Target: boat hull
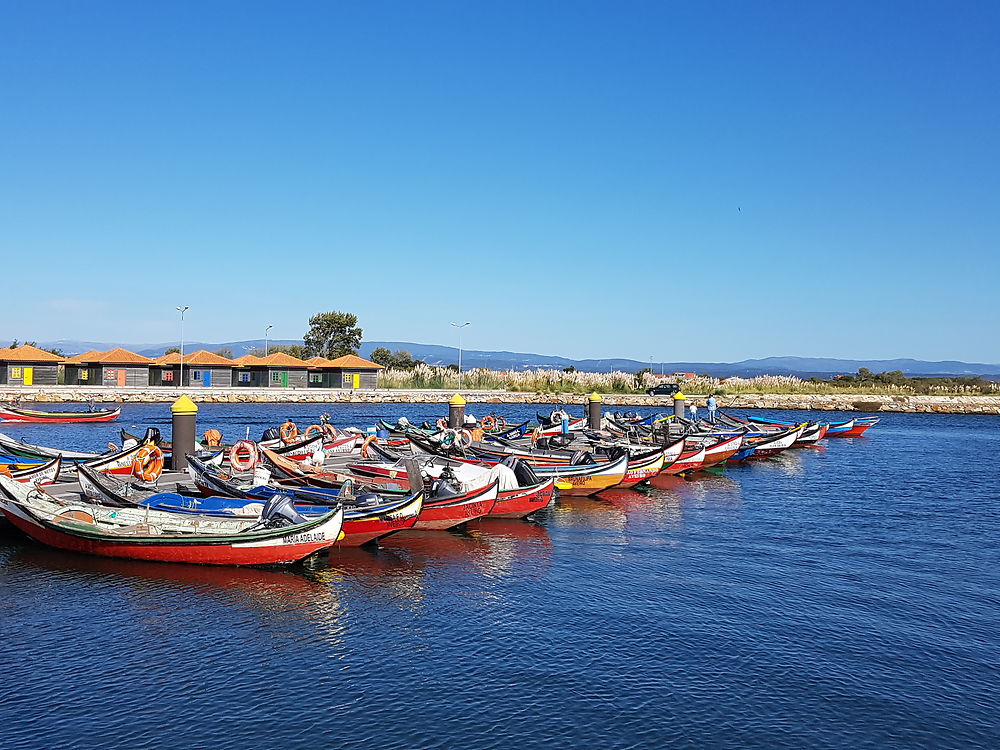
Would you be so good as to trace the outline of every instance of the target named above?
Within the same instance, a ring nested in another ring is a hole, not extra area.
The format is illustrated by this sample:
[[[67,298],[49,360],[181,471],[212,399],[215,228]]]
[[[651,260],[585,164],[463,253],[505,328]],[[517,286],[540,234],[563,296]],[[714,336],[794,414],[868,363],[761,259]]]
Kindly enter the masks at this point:
[[[59,423],[100,422],[107,422],[116,420],[120,416],[121,407],[111,410],[88,412],[49,412],[30,410],[7,406],[0,406],[0,420],[10,422]]]

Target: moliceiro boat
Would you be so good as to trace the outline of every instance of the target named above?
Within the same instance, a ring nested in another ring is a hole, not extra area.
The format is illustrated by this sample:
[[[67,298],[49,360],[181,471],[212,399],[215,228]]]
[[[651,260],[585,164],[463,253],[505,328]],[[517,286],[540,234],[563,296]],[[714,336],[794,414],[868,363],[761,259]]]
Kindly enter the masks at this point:
[[[259,520],[175,513],[144,508],[108,508],[81,502],[67,503],[47,494],[41,489],[0,476],[0,509],[11,524],[36,541],[60,549],[94,555],[138,560],[223,565],[276,565],[296,562],[335,545],[342,531],[343,510],[338,508],[313,519],[306,519],[295,512],[287,498],[268,504]]]
[[[7,404],[0,404],[0,420],[14,422],[59,423],[94,422],[106,422],[115,420],[120,416],[121,407],[109,410],[53,412],[27,409]]]

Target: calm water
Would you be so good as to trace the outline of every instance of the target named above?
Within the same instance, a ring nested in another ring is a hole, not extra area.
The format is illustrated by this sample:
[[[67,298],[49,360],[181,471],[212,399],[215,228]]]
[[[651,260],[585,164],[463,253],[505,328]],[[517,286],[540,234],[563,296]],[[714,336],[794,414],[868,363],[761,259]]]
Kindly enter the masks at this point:
[[[1000,417],[887,414],[867,439],[843,440],[645,493],[615,492],[602,499],[566,499],[533,522],[481,521],[464,533],[434,532],[393,537],[378,551],[337,555],[301,573],[127,563],[56,553],[0,537],[0,637],[3,647],[1,747],[430,748],[622,747],[769,748],[1000,747],[1000,518]],[[314,406],[203,406],[199,429],[217,425],[228,438],[294,417],[302,427],[316,419]],[[8,426],[4,431],[31,441],[84,449],[115,440],[118,425]],[[336,424],[368,424],[378,415],[406,414],[413,421],[440,415],[441,406],[330,406]],[[165,406],[127,406],[121,424],[170,428]],[[531,407],[499,407],[508,415],[531,415]]]

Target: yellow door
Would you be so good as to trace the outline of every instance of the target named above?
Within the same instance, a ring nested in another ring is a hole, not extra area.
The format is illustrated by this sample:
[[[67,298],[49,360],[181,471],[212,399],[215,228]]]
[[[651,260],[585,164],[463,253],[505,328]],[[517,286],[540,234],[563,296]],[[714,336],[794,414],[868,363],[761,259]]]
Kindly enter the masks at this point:
[[[354,373],[352,380],[352,387],[357,390],[360,386],[360,374]]]
[[[33,367],[25,367],[23,371],[23,385],[33,385]]]

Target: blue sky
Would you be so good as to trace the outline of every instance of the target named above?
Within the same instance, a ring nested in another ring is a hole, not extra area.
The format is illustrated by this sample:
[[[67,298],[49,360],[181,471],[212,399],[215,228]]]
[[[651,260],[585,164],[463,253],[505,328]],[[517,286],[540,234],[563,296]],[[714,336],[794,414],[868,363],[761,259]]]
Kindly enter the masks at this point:
[[[0,244],[6,270],[0,336],[145,343],[177,338],[177,304],[189,304],[187,338],[213,342],[260,337],[269,323],[275,339],[301,336],[311,313],[335,309],[357,313],[368,339],[454,344],[453,320],[472,320],[463,337],[467,348],[529,351],[583,357],[718,361],[773,355],[916,358],[1000,362],[996,293],[1000,270],[1000,3],[879,2],[323,2],[240,2],[8,2],[0,4]]]

